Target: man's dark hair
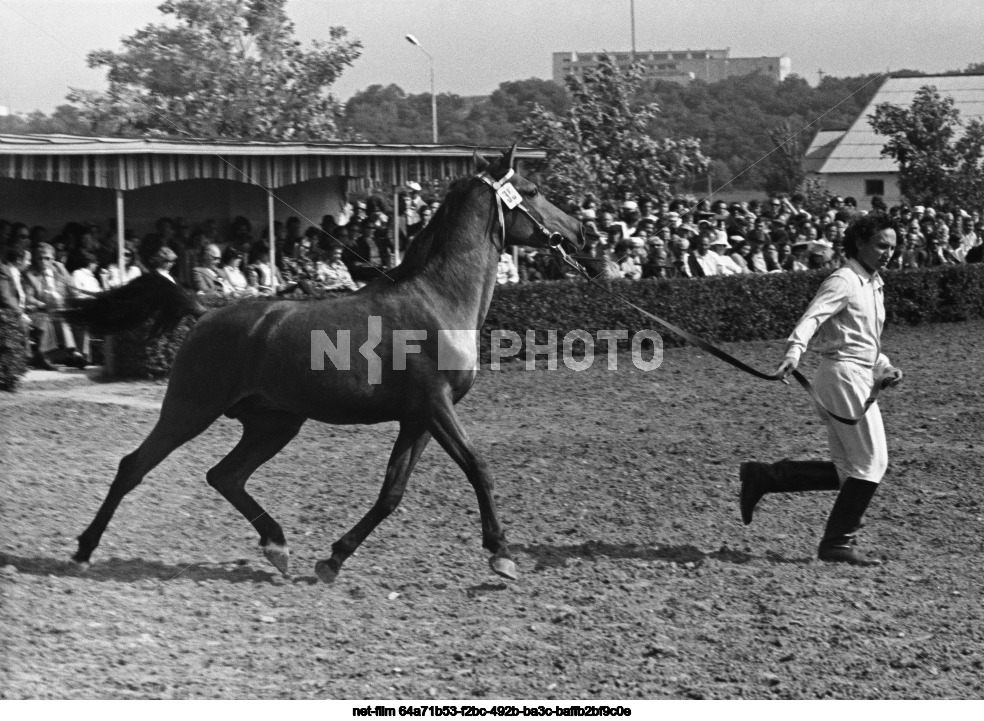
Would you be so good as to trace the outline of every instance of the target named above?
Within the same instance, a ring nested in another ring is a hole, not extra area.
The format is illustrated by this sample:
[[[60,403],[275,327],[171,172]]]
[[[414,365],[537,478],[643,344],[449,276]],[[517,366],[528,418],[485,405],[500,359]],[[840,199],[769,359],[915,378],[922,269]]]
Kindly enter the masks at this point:
[[[859,243],[871,239],[884,230],[894,229],[891,221],[887,216],[880,214],[870,214],[861,217],[850,224],[844,234],[844,253],[849,259],[857,256]]]

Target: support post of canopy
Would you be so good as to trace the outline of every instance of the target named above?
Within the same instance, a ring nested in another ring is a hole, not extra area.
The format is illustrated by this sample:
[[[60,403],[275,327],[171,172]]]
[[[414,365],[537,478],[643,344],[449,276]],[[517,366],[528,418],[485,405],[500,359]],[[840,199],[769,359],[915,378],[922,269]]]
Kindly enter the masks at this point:
[[[125,284],[127,275],[124,254],[125,252],[125,224],[124,201],[124,191],[120,188],[116,188],[116,216],[117,238],[117,258],[119,273],[119,281],[120,285]]]
[[[271,189],[267,189],[268,193],[268,223],[269,257],[270,275],[271,291],[276,291],[276,241],[274,228],[275,224],[275,198]]]
[[[401,218],[399,206],[399,186],[394,183],[393,190],[393,216],[391,220],[393,231],[393,245],[394,251],[393,264],[397,266],[400,262],[400,226]]]

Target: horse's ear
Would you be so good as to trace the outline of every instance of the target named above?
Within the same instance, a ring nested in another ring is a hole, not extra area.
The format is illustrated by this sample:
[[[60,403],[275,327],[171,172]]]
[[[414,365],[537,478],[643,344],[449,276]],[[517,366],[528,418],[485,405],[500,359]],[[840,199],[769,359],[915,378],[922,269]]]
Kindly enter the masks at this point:
[[[473,151],[473,159],[477,172],[484,172],[489,166],[489,162],[482,156],[477,151]]]
[[[503,155],[506,160],[507,166],[510,170],[514,168],[514,158],[516,150],[518,146],[518,141],[515,141],[509,150],[503,152]]]

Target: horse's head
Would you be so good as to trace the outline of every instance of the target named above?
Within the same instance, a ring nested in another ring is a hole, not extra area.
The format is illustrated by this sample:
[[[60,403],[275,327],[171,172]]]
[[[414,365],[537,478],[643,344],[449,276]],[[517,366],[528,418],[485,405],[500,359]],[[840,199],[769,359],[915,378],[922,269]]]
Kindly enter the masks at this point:
[[[488,177],[492,182],[510,183],[523,201],[512,209],[503,201],[503,209],[506,243],[510,244],[540,247],[553,247],[562,243],[568,252],[578,252],[584,245],[586,229],[577,221],[563,212],[544,197],[536,185],[514,171],[514,158],[517,145],[515,144],[491,163],[476,152],[474,158],[477,172]]]

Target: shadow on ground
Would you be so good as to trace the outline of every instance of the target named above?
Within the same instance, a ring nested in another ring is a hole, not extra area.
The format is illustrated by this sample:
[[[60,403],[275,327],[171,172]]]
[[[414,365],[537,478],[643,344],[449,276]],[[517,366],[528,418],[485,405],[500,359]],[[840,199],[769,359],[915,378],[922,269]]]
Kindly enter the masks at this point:
[[[208,563],[168,564],[142,559],[122,559],[114,558],[98,561],[85,568],[66,560],[47,557],[29,557],[0,553],[0,566],[14,565],[18,573],[39,576],[77,577],[99,582],[111,581],[120,582],[129,582],[150,579],[164,582],[177,579],[197,581],[213,580],[234,583],[269,583],[280,575],[250,568],[245,561],[233,561],[221,564]]]
[[[566,545],[535,544],[515,546],[516,550],[528,554],[536,559],[535,571],[553,567],[564,567],[571,558],[590,559],[600,557],[647,560],[681,564],[691,563],[698,567],[707,559],[736,564],[742,564],[753,560],[753,555],[733,549],[722,549],[718,551],[706,553],[691,545],[665,546],[647,546],[636,544],[614,544],[601,541],[591,540],[580,544]]]

